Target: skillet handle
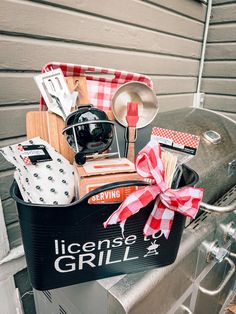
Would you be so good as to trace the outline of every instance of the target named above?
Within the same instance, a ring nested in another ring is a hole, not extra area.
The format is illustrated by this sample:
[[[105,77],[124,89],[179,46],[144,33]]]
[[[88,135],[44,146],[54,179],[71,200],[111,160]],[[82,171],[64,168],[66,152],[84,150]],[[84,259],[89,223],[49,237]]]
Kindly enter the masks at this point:
[[[134,180],[128,180],[130,181],[113,182],[102,186],[98,188],[91,191],[84,196],[80,199],[80,202],[87,202],[89,198],[102,192],[113,189],[122,187],[137,186],[146,186],[150,184],[144,181]]]

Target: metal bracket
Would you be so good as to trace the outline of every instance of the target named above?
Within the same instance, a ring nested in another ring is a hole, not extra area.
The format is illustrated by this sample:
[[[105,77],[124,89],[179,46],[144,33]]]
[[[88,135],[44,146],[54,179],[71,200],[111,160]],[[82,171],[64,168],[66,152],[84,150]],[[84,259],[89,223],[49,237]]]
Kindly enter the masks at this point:
[[[196,92],[198,93],[194,93],[193,102],[193,107],[196,108],[203,108],[204,102],[204,98],[205,94],[203,93]]]

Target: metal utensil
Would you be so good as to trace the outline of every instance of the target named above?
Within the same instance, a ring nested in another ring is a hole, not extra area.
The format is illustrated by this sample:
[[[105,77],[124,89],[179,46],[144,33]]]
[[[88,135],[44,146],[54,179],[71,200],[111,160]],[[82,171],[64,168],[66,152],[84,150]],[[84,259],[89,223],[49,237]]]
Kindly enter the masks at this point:
[[[73,106],[76,101],[77,96],[77,92],[70,93],[64,76],[61,69],[55,69],[57,70],[52,70],[41,74],[34,77],[36,83],[48,108],[48,110],[55,113],[60,116],[65,120],[68,115],[69,115],[71,111],[71,107]]]
[[[122,85],[118,88],[113,96],[112,101],[112,109],[115,119],[123,126],[127,127],[126,115],[127,111],[127,103],[132,102],[137,102],[138,106],[139,120],[138,120],[136,128],[142,128],[146,126],[152,122],[156,115],[158,111],[158,105],[156,96],[152,89],[145,84],[140,82],[135,82],[131,81]]]
[[[57,96],[52,94],[51,92],[50,95],[53,99],[55,99],[57,105],[55,109],[53,107],[53,111],[51,108],[51,111],[56,113],[57,111],[55,110],[56,108],[60,110],[60,114],[63,118],[65,120],[67,116],[62,105],[60,100],[58,96],[57,98]]]

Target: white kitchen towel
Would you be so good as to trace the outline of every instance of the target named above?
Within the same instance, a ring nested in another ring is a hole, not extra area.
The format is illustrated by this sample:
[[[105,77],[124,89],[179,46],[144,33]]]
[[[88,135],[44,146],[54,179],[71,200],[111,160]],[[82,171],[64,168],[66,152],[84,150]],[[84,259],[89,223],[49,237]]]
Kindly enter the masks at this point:
[[[11,145],[0,149],[0,151],[6,159],[16,167],[14,174],[14,177],[18,185],[24,201],[39,204],[50,204],[54,205],[61,204],[70,204],[75,195],[74,170],[72,165],[48,143],[39,137],[36,137],[18,144]],[[23,151],[19,150],[19,146],[24,146],[27,145],[44,145],[52,160],[48,161],[39,162],[35,164],[27,163],[27,157],[25,160]]]

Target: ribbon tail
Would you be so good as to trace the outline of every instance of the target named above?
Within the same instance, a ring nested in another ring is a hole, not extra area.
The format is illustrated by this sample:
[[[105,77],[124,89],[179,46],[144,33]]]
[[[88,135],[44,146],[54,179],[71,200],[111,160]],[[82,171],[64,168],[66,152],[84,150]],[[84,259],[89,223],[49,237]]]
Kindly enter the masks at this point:
[[[164,235],[167,240],[168,239],[173,221],[174,217],[174,213],[173,211],[168,209],[161,201],[159,197],[158,197],[155,203],[152,211],[146,223],[143,231],[145,236],[149,236],[156,233],[160,230]]]
[[[126,220],[120,222],[120,226],[121,230],[122,238],[125,239],[124,233],[125,229],[124,226],[125,228],[125,224]]]

